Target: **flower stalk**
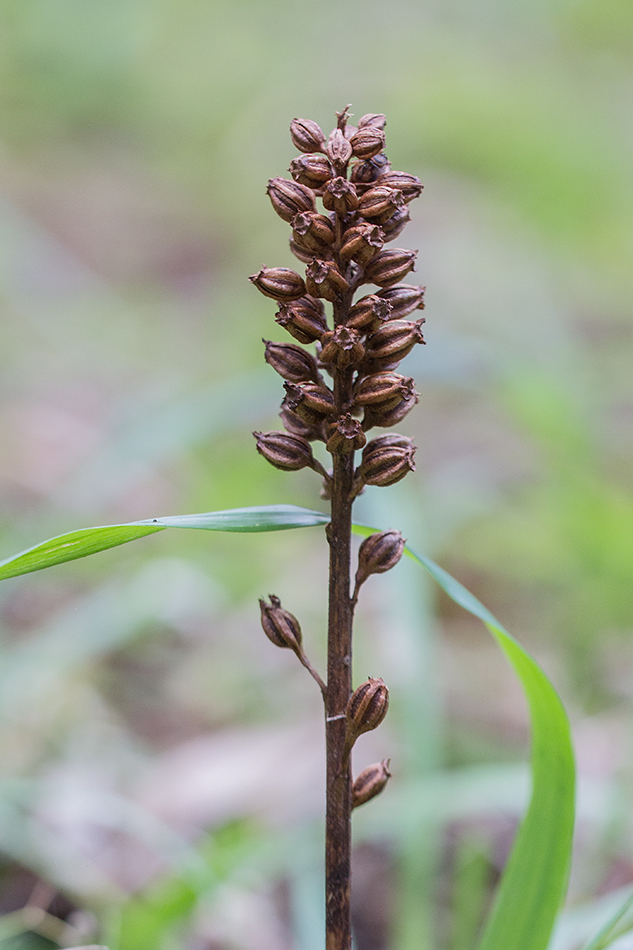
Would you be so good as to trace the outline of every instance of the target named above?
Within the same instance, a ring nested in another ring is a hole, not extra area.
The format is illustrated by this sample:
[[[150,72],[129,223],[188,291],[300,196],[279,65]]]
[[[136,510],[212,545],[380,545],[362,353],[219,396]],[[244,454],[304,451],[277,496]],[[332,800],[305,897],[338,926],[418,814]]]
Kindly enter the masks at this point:
[[[353,501],[366,485],[385,486],[396,483],[415,467],[413,441],[393,432],[368,442],[365,433],[374,427],[389,428],[401,420],[418,401],[413,380],[393,371],[416,344],[422,344],[421,319],[409,321],[404,318],[424,305],[424,288],[399,282],[414,268],[416,251],[384,247],[399,235],[409,219],[408,204],[422,193],[422,185],[417,176],[393,170],[385,154],[385,115],[367,114],[352,127],[348,107],[337,114],[337,125],[327,138],[313,120],[294,119],[290,127],[292,141],[302,154],[290,164],[291,179],[272,178],[267,189],[274,211],[291,227],[290,249],[305,266],[304,277],[292,269],[263,267],[249,278],[258,291],[280,303],[276,322],[302,345],[315,344],[315,355],[294,343],[265,341],[265,359],[283,378],[286,392],[280,414],[286,432],[254,433],[259,453],[277,468],[288,471],[310,468],[323,478],[322,497],[330,499],[331,513],[326,532],[330,553],[327,682],[323,681],[304,651],[299,623],[272,594],[269,603],[260,600],[263,629],[273,644],[291,649],[320,686],[325,706],[327,766],[326,830],[326,950],[351,950],[351,809],[372,799],[383,790],[390,776],[387,760],[365,770],[353,782],[351,755],[356,738],[381,724],[388,708],[388,690],[382,679],[371,677],[353,691],[352,674],[352,632],[354,611],[361,586],[371,574],[388,571],[401,557],[405,542],[398,530],[375,534],[361,545],[353,592],[351,537]],[[313,454],[311,443],[321,442],[333,462],[330,472]],[[354,301],[355,292],[368,283],[378,288]],[[331,304],[331,326],[327,320],[323,301]]]

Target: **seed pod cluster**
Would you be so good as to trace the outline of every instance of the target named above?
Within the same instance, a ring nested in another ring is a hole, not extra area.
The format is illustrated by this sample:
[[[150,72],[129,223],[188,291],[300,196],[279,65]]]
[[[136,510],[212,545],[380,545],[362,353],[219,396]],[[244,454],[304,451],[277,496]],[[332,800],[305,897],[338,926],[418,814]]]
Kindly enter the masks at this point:
[[[393,169],[385,153],[385,115],[368,113],[353,127],[346,109],[337,114],[337,125],[327,136],[315,121],[296,117],[290,125],[291,139],[300,154],[290,162],[290,177],[271,178],[266,189],[274,210],[291,228],[290,248],[306,269],[301,273],[285,267],[263,267],[249,279],[262,293],[280,303],[275,320],[297,343],[266,342],[265,359],[284,377],[287,392],[280,415],[286,432],[305,441],[323,441],[329,454],[349,454],[366,446],[363,434],[374,427],[389,428],[399,422],[419,400],[412,378],[395,373],[400,362],[418,344],[424,343],[421,327],[425,319],[407,319],[415,310],[424,309],[424,288],[404,282],[415,264],[417,251],[388,247],[409,221],[409,204],[422,193],[422,183],[414,174]],[[366,485],[390,485],[413,469],[413,448],[384,447],[365,458],[355,472],[355,493]],[[289,468],[285,443],[273,443],[269,432],[266,443],[258,436],[258,450],[276,466]],[[336,401],[336,384],[328,384],[320,373],[324,370],[335,380],[339,373],[352,380],[351,399]],[[332,323],[328,323],[323,303],[332,304]],[[297,344],[317,346],[315,355],[305,352]],[[295,467],[307,456],[302,446]]]

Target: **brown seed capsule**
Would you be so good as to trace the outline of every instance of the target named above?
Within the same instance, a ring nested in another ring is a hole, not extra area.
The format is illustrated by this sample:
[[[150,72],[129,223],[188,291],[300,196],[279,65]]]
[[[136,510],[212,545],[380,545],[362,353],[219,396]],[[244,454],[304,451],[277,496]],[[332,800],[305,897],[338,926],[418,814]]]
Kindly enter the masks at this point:
[[[371,765],[362,771],[354,781],[352,792],[352,808],[356,808],[374,798],[382,792],[391,776],[389,769],[390,760],[383,760],[382,762]]]
[[[346,455],[363,447],[366,443],[366,439],[359,421],[355,419],[347,412],[328,427],[328,440],[325,447],[332,454],[339,454]]]
[[[386,118],[384,114],[366,114],[359,119],[358,124],[358,129],[370,126],[376,127],[381,130],[384,130],[386,123]]]
[[[425,344],[421,329],[421,325],[426,321],[422,318],[415,322],[403,321],[391,321],[383,325],[366,340],[366,347],[365,362],[368,366],[367,371],[371,373],[392,368],[400,362],[413,348],[417,344]]]
[[[421,195],[424,186],[418,177],[410,173],[392,170],[383,173],[378,181],[378,185],[396,189],[401,192],[406,203],[410,202]]]
[[[405,204],[401,192],[391,188],[375,186],[364,193],[359,200],[358,211],[363,218],[381,224],[389,220],[391,216]]]
[[[348,703],[345,712],[347,719],[349,739],[353,742],[359,735],[377,728],[385,717],[389,703],[389,691],[382,678],[370,678],[355,690]]]
[[[344,132],[337,128],[331,134],[326,147],[326,154],[336,169],[340,171],[344,169],[352,155],[352,148]]]
[[[335,238],[333,227],[328,217],[314,212],[303,212],[292,218],[292,226],[293,230],[292,237],[293,242],[301,248],[312,252],[312,256],[332,244]]]
[[[424,302],[425,288],[418,286],[405,284],[401,284],[379,291],[378,296],[391,304],[391,319],[401,319],[408,315],[417,309],[424,309]]]
[[[369,159],[381,152],[385,145],[385,136],[383,131],[375,126],[369,125],[358,129],[354,135],[350,138],[350,142],[354,155],[363,160]]]
[[[367,160],[355,163],[352,168],[350,178],[357,186],[367,186],[365,190],[375,182],[383,174],[390,169],[390,164],[385,154],[381,152]]]
[[[395,284],[414,268],[417,255],[417,251],[396,248],[379,251],[366,265],[364,277],[365,281],[377,284],[382,287],[389,287]]]
[[[338,269],[334,262],[314,258],[306,270],[306,284],[308,293],[313,296],[320,297],[332,302],[349,289],[349,285]]]
[[[402,436],[392,437],[387,436],[373,440],[365,447],[358,473],[365,484],[381,487],[386,487],[399,481],[409,472],[415,470],[414,458],[416,449],[411,439]]]
[[[336,177],[327,183],[322,198],[323,204],[326,210],[335,212],[340,215],[344,215],[356,211],[359,205],[359,199],[354,185],[342,177]]]
[[[301,276],[292,270],[284,267],[270,268],[263,267],[257,274],[251,275],[248,279],[264,295],[282,302],[296,300],[306,295],[306,286]]]
[[[378,295],[372,294],[360,299],[350,310],[346,325],[362,332],[373,332],[384,322],[390,319],[391,311],[391,306],[388,302],[383,300]]]
[[[276,315],[276,322],[283,327],[296,339],[302,343],[310,343],[321,338],[328,328],[323,305],[319,299],[308,296],[304,296],[289,304],[283,304]]]
[[[363,430],[366,431],[375,426],[388,428],[399,423],[417,403],[419,400],[419,394],[412,389],[409,393],[403,394],[401,399],[395,405],[385,406],[368,406],[365,411],[363,422]]]
[[[334,172],[331,164],[326,156],[312,153],[300,156],[292,161],[289,169],[294,180],[312,189],[319,189],[324,186],[326,182],[333,178]]]
[[[265,346],[265,360],[270,365],[285,379],[294,382],[312,381],[317,382],[319,378],[319,372],[315,358],[301,347],[294,344],[276,343],[264,340]]]
[[[358,561],[359,565],[355,579],[357,589],[373,574],[383,573],[394,567],[401,559],[406,542],[401,533],[397,529],[373,534],[364,540],[359,548]]]
[[[389,408],[399,403],[403,397],[413,391],[414,382],[413,378],[390,372],[382,372],[364,377],[354,389],[354,406],[367,406]]]
[[[289,246],[291,251],[298,260],[305,264],[309,264],[312,260],[314,256],[314,251],[307,250],[292,240],[289,241]],[[327,257],[332,256],[328,254]]]
[[[276,468],[285,471],[296,471],[313,465],[314,459],[309,442],[304,438],[298,435],[276,431],[267,433],[257,432],[252,433],[256,439],[256,446],[259,453]]]
[[[297,435],[309,441],[326,441],[324,430],[324,425],[322,420],[315,424],[308,423],[298,415],[289,407],[287,396],[282,402],[279,414],[285,429],[290,433]]]
[[[290,132],[293,143],[299,151],[307,153],[324,151],[325,145],[325,137],[321,129],[315,121],[296,118],[291,123],[290,128]]]
[[[274,595],[269,595],[270,605],[263,599],[259,600],[261,611],[261,622],[264,632],[272,643],[281,648],[289,648],[296,652],[301,651],[302,634],[298,620],[289,612],[282,608],[279,598]]]
[[[344,242],[340,251],[341,259],[345,261],[354,260],[364,267],[384,245],[384,236],[379,226],[366,223],[348,228],[344,235]]]
[[[333,364],[341,369],[351,365],[357,365],[362,361],[365,351],[364,347],[361,341],[361,334],[356,330],[345,325],[340,325],[334,331],[330,331],[322,336],[322,349],[320,355],[321,362],[325,364]]]
[[[383,223],[381,227],[385,236],[385,242],[388,243],[397,238],[410,220],[410,215],[407,207],[405,204],[391,216],[388,221]]]
[[[287,393],[287,406],[301,418],[310,425],[319,425],[326,417],[335,415],[335,404],[332,392],[324,385],[310,382],[304,383],[285,382],[284,387]]]
[[[274,209],[283,220],[290,222],[296,214],[308,211],[316,211],[315,199],[312,191],[307,187],[295,181],[282,178],[275,178],[268,181],[267,191]]]

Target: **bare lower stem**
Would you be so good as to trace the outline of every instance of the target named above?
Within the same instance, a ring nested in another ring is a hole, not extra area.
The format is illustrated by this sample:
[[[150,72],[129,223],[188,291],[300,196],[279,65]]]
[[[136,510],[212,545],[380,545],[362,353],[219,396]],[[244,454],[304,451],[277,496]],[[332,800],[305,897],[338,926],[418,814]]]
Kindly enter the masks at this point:
[[[352,805],[350,760],[345,753],[346,719],[342,716],[351,694],[352,625],[353,615],[350,593],[351,531],[353,493],[354,459],[352,453],[334,455],[331,494],[331,520],[328,530],[330,562],[328,638],[328,676],[326,712],[327,784],[326,824],[326,950],[351,950],[350,884],[351,870],[351,815]],[[338,414],[342,413],[351,400],[352,371],[348,369],[334,372],[334,395]],[[342,322],[349,307],[348,301],[335,308],[335,322]]]

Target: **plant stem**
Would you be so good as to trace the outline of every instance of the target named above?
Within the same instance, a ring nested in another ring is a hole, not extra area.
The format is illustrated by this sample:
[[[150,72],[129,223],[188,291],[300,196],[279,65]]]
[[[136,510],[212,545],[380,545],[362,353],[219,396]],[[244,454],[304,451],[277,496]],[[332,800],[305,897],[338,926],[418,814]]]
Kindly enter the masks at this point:
[[[354,454],[334,454],[331,494],[331,520],[328,531],[330,558],[328,636],[328,677],[326,711],[327,786],[326,823],[326,950],[351,950],[350,884],[351,872],[351,769],[349,755],[344,762],[346,727],[345,709],[351,694],[352,624],[353,615],[350,594],[351,516],[353,497]],[[334,374],[334,394],[338,416],[344,412],[351,401],[353,370],[336,370]],[[349,309],[349,300],[342,300],[335,308],[335,324],[343,322]]]

